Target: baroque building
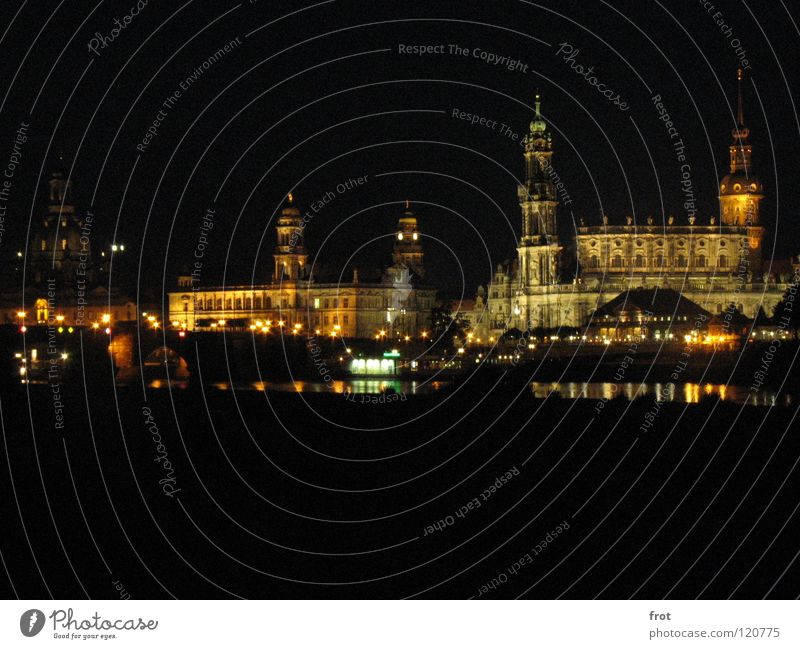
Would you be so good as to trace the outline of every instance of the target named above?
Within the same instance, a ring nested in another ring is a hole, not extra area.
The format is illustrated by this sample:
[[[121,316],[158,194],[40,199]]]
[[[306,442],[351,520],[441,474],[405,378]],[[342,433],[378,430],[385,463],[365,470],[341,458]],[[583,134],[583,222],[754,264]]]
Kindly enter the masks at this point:
[[[192,275],[183,275],[178,278],[178,290],[169,293],[168,322],[175,328],[191,330],[208,330],[231,328],[271,331],[282,329],[287,332],[356,338],[390,338],[416,335],[429,327],[430,315],[436,299],[436,289],[420,284],[424,274],[422,243],[417,221],[408,201],[399,219],[393,247],[392,264],[383,269],[352,269],[344,281],[342,273],[329,273],[309,267],[304,237],[305,222],[291,194],[277,219],[273,277],[268,284],[223,286],[199,286]]]
[[[518,188],[522,225],[516,259],[498,264],[486,291],[479,286],[477,305],[471,319],[480,335],[499,334],[513,327],[522,331],[538,328],[582,327],[599,309],[622,293],[639,288],[673,289],[713,315],[733,308],[753,319],[762,308],[770,314],[788,286],[793,267],[774,263],[767,269],[763,264],[762,251],[765,232],[760,221],[760,203],[763,198],[763,184],[754,172],[749,130],[745,124],[742,94],[742,70],[738,72],[738,114],[729,149],[729,171],[719,183],[719,216],[708,216],[703,223],[693,214],[682,224],[672,216],[658,224],[649,216],[644,225],[627,216],[624,223],[614,223],[605,215],[599,225],[588,225],[582,218],[575,237],[574,253],[577,258],[577,273],[571,282],[562,281],[560,263],[566,253],[558,238],[556,212],[558,201],[556,176],[551,163],[553,152],[552,138],[540,113],[540,97],[536,97],[535,114],[524,140],[525,181]]]
[[[47,181],[47,206],[43,214],[32,223],[25,253],[18,253],[24,265],[24,273],[18,279],[20,286],[6,286],[0,295],[0,319],[6,324],[14,323],[21,326],[40,325],[67,327],[107,327],[119,321],[135,321],[137,317],[136,303],[109,283],[93,252],[95,217],[90,212],[80,213],[72,200],[72,184],[61,159]]]

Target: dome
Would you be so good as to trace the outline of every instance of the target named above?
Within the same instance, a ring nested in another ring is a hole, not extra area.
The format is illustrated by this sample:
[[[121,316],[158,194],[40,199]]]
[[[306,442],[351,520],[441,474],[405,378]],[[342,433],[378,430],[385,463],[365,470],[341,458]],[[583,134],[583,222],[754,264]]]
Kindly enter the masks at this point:
[[[753,193],[758,194],[763,193],[763,183],[756,177],[742,173],[732,173],[725,176],[720,183],[720,191],[721,195],[729,195]]]

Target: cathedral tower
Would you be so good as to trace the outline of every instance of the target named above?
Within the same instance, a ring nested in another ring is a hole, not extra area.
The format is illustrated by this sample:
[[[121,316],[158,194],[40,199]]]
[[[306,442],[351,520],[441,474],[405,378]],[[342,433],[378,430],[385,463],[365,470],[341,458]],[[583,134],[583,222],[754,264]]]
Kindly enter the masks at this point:
[[[421,278],[425,276],[421,239],[416,218],[410,207],[410,202],[406,200],[404,214],[398,219],[398,229],[394,243],[393,260],[395,264],[403,263],[417,276]]]
[[[529,126],[529,132],[524,139],[525,183],[517,188],[522,216],[522,235],[518,250],[520,281],[521,286],[538,286],[551,284],[557,281],[559,247],[557,238],[556,209],[558,204],[555,186],[553,182],[552,158],[553,150],[551,135],[541,114],[541,100],[537,93],[535,100],[535,115]]]
[[[277,243],[274,256],[275,265],[274,280],[278,282],[295,281],[303,278],[307,262],[307,251],[304,245],[304,225],[299,209],[295,206],[293,196],[290,192],[287,199],[287,205],[282,210],[277,223]]]

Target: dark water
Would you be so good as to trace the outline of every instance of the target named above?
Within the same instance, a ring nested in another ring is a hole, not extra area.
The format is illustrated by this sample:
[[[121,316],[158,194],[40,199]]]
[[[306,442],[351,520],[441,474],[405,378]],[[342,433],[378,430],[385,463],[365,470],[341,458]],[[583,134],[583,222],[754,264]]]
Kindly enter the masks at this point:
[[[705,397],[718,396],[723,402],[764,406],[791,406],[794,402],[792,395],[782,394],[767,389],[753,390],[742,386],[706,383],[682,383],[670,388],[666,382],[639,383],[635,382],[531,382],[531,390],[536,397],[544,398],[554,392],[564,399],[612,399],[619,396],[631,400],[644,397],[654,397],[665,402],[682,403],[698,403]],[[379,394],[387,391],[405,395],[419,395],[434,394],[449,387],[448,381],[418,381],[383,379],[347,379],[349,380],[313,381],[245,382],[239,383],[215,382],[209,383],[208,387],[218,390],[246,390],[280,392],[296,392],[314,394]],[[167,380],[153,380],[147,386],[152,388],[168,388]],[[169,384],[173,389],[186,387],[187,382],[173,381]]]

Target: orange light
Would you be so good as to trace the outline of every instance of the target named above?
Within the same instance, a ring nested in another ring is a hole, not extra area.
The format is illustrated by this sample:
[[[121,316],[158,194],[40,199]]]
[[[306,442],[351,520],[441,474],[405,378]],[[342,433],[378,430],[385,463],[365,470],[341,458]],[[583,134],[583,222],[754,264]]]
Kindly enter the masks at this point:
[[[26,313],[25,311],[18,311],[16,315],[17,315],[18,318],[25,318],[27,314]]]
[[[110,314],[106,313],[102,315],[101,320],[103,323],[107,324],[110,322],[111,316]]]
[[[63,315],[56,315],[55,318],[59,323],[63,322],[65,318],[64,317]]]

